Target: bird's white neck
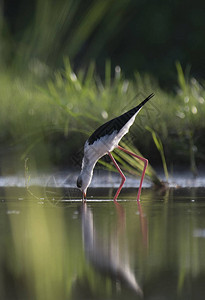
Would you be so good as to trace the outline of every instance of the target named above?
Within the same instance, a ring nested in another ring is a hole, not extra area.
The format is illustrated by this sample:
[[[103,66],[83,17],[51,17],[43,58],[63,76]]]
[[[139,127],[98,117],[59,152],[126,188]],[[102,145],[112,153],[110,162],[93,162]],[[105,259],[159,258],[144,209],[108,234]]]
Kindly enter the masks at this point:
[[[93,172],[93,170],[97,161],[94,159],[87,159],[87,157],[85,156],[82,162],[82,168],[81,173],[85,173],[92,174]]]
[[[81,174],[83,178],[84,184],[85,182],[86,190],[88,186],[89,186],[93,176],[93,170],[95,166],[96,162],[97,161],[94,161],[87,163],[84,161],[83,162],[81,172]]]

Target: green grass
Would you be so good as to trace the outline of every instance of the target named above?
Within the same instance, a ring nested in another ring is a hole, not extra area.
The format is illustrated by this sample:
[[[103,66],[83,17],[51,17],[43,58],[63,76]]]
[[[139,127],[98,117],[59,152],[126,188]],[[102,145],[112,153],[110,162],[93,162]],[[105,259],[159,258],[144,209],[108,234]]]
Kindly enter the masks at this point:
[[[205,132],[205,124],[204,120],[205,110],[205,88],[194,78],[185,78],[183,71],[179,63],[177,63],[178,86],[176,92],[169,93],[161,89],[155,80],[150,76],[136,73],[133,80],[125,78],[119,66],[115,68],[114,76],[112,76],[111,64],[108,60],[105,65],[105,80],[101,79],[96,72],[94,63],[91,63],[87,71],[82,70],[75,74],[68,59],[65,57],[65,68],[58,71],[53,75],[47,75],[48,79],[41,79],[42,67],[38,62],[34,67],[35,73],[26,73],[13,76],[9,71],[0,73],[0,96],[1,100],[0,121],[0,134],[2,149],[12,148],[16,154],[14,161],[19,165],[24,165],[24,159],[28,157],[35,160],[42,167],[46,164],[54,164],[58,166],[72,165],[76,167],[74,158],[77,153],[82,156],[82,147],[88,136],[100,125],[110,119],[121,114],[136,105],[151,93],[155,92],[155,97],[142,109],[129,133],[122,141],[135,152],[139,151],[148,158],[152,165],[160,164],[162,159],[166,177],[168,173],[167,166],[176,163],[184,163],[190,166],[195,175],[197,172],[197,161],[203,162],[205,158],[203,137]],[[121,153],[116,152],[115,156],[118,161],[130,164],[128,157]],[[140,167],[136,162],[131,165],[130,173],[139,173]],[[155,182],[155,172],[150,169],[148,173],[151,180]]]

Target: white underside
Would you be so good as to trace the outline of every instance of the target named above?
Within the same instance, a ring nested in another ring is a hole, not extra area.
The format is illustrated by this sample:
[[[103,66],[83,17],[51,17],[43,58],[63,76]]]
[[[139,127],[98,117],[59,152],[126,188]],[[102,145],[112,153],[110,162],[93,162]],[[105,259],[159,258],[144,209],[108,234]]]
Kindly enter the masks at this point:
[[[85,157],[90,161],[97,160],[109,152],[113,151],[117,146],[119,141],[116,138],[117,131],[115,131],[110,135],[106,135],[103,137],[95,141],[93,144],[89,145],[87,141],[85,144],[84,151],[84,157]]]
[[[109,152],[111,152],[116,148],[118,147],[118,144],[124,135],[128,132],[130,127],[133,123],[137,114],[139,110],[126,124],[118,133],[116,129],[111,135],[106,135],[100,138],[93,143],[90,146],[87,140],[84,147],[84,157],[82,163],[82,167],[80,176],[81,176],[82,181],[82,185],[81,190],[85,192],[86,193],[87,188],[89,185],[91,181],[93,174],[93,170],[97,161],[103,156]]]
[[[109,152],[113,151],[116,147],[117,148],[120,141],[124,135],[128,132],[130,127],[133,123],[137,114],[139,111],[126,123],[126,124],[117,134],[117,130],[115,131],[110,135],[106,135],[99,139],[94,142],[93,144],[89,145],[87,141],[85,144],[84,151],[84,164],[87,164],[87,162],[92,163],[96,162],[97,160]]]

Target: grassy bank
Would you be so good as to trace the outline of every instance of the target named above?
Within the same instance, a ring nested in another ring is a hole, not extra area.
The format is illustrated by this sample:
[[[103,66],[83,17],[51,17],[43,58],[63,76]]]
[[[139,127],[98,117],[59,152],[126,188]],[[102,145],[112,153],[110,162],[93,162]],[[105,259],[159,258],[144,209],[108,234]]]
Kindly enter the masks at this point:
[[[108,60],[105,65],[105,81],[96,74],[94,62],[86,71],[80,71],[77,75],[73,72],[68,59],[65,59],[65,68],[53,74],[43,65],[36,61],[28,74],[13,75],[8,71],[0,72],[0,96],[1,100],[0,121],[1,155],[1,168],[6,172],[7,165],[5,161],[15,164],[19,167],[24,165],[24,160],[27,156],[35,160],[38,166],[43,167],[49,164],[55,165],[62,168],[68,166],[79,167],[84,143],[86,139],[97,126],[135,106],[148,95],[154,91],[155,96],[143,109],[138,116],[128,135],[123,140],[129,147],[136,148],[155,166],[161,164],[162,150],[168,166],[183,163],[189,165],[196,173],[196,163],[205,161],[204,153],[205,147],[204,141],[205,125],[204,119],[205,111],[205,89],[195,78],[186,78],[179,63],[177,65],[178,85],[171,94],[161,89],[155,80],[149,75],[134,74],[134,79],[129,80],[124,77],[120,67],[116,67],[112,76],[111,64]]]

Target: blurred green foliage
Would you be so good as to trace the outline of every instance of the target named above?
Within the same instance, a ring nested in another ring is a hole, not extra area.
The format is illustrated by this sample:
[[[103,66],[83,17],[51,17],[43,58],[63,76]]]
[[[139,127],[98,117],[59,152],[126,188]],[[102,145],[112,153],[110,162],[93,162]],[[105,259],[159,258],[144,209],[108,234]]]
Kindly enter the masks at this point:
[[[138,116],[129,133],[122,141],[133,149],[137,147],[143,155],[149,158],[151,164],[161,164],[159,151],[153,139],[153,135],[149,132],[151,128],[160,141],[162,158],[165,167],[165,157],[168,165],[180,163],[190,164],[192,171],[196,173],[196,160],[204,161],[203,151],[204,147],[204,141],[203,137],[205,129],[204,119],[205,101],[205,90],[195,78],[185,78],[181,66],[177,63],[179,82],[176,94],[164,92],[151,76],[142,76],[136,72],[134,81],[125,78],[119,67],[115,67],[115,77],[111,77],[111,66],[108,60],[105,66],[106,77],[104,83],[96,72],[94,63],[90,64],[87,71],[74,72],[68,59],[65,59],[65,68],[55,73],[53,79],[41,84],[28,77],[13,77],[8,73],[1,74],[0,87],[1,92],[0,129],[2,148],[9,147],[15,151],[15,162],[23,160],[28,156],[36,159],[38,164],[42,167],[50,162],[64,167],[69,164],[80,167],[83,151],[83,144],[88,137],[99,125],[116,116],[121,114],[137,104],[154,90],[155,96],[143,109]],[[3,161],[5,161],[8,150],[6,150]]]

